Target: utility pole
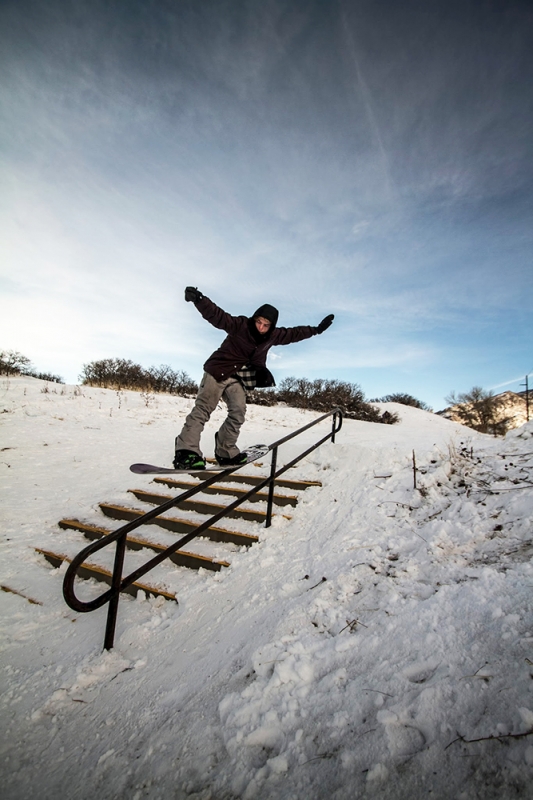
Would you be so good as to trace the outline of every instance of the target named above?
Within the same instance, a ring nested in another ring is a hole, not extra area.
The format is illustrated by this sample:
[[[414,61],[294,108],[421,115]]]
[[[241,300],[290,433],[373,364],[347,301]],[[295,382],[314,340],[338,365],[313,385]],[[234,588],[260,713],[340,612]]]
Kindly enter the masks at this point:
[[[528,379],[528,375],[526,375],[525,378],[525,383],[519,385],[525,386],[526,392],[525,390],[526,404],[526,421],[529,422],[529,400]]]

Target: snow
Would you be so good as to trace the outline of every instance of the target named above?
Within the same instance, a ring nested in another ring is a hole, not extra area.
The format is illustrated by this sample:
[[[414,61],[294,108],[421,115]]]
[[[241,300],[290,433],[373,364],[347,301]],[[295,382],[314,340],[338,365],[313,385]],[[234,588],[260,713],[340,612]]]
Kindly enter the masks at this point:
[[[102,653],[106,609],[78,615],[62,599],[63,568],[54,571],[33,547],[76,554],[87,542],[80,533],[58,529],[58,520],[71,516],[108,527],[119,524],[103,518],[97,503],[107,501],[140,506],[126,490],[155,487],[150,476],[132,476],[127,467],[135,460],[169,464],[175,436],[193,401],[189,399],[49,384],[22,377],[0,380],[2,539],[1,591],[2,669],[2,770],[4,798],[194,798],[198,800],[281,798],[482,798],[531,797],[533,766],[533,547],[531,532],[533,512],[533,422],[497,440],[418,409],[384,403],[402,417],[394,427],[346,420],[335,444],[327,443],[289,472],[290,477],[322,481],[322,488],[307,489],[288,521],[280,511],[270,529],[233,519],[227,527],[260,534],[260,543],[248,548],[209,543],[209,553],[232,562],[220,574],[162,565],[147,577],[177,594],[178,603],[142,596],[121,598],[114,650]],[[249,406],[241,446],[274,441],[320,415],[289,408]],[[278,461],[285,463],[328,430],[328,421],[282,447]],[[220,407],[205,432],[206,455],[212,455],[213,434],[224,415]],[[148,526],[144,535],[170,542],[173,534]],[[90,582],[78,590],[84,598],[100,593],[103,585]],[[141,564],[146,557],[139,551],[128,554],[130,564]],[[412,450],[418,464],[417,489],[413,487]],[[187,548],[208,552],[205,539]],[[265,472],[249,465],[252,475]]]

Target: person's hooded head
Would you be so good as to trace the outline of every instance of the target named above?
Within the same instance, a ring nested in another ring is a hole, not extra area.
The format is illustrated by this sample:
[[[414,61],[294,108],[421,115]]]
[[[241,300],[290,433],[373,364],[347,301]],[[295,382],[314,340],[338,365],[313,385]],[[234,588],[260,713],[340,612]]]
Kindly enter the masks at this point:
[[[271,334],[272,331],[276,326],[279,314],[278,310],[273,306],[269,304],[265,304],[258,308],[250,319],[252,333],[255,339],[263,340],[268,338]],[[265,331],[264,326],[265,320],[271,324],[269,326]]]

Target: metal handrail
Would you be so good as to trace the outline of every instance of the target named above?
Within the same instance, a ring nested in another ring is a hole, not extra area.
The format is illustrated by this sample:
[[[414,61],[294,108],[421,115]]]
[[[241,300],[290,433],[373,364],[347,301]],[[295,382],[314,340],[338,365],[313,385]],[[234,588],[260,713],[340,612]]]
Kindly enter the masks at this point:
[[[126,540],[128,533],[149,522],[171,508],[178,505],[239,468],[234,467],[216,473],[190,489],[156,507],[81,550],[69,565],[64,577],[63,588],[63,595],[66,602],[73,610],[80,612],[89,612],[109,603],[104,644],[105,649],[112,649],[113,645],[120,592],[158,565],[266,486],[269,486],[265,527],[271,526],[275,480],[281,475],[328,440],[335,442],[335,437],[342,427],[343,414],[340,408],[335,408],[294,432],[278,440],[269,446],[272,456],[270,475],[236,500],[186,535],[125,577],[122,576],[126,546]],[[78,599],[74,591],[74,583],[78,570],[90,555],[112,544],[117,542],[111,585],[109,589],[89,602]],[[290,462],[277,470],[277,455],[279,447],[330,416],[332,417],[332,430],[318,441]]]

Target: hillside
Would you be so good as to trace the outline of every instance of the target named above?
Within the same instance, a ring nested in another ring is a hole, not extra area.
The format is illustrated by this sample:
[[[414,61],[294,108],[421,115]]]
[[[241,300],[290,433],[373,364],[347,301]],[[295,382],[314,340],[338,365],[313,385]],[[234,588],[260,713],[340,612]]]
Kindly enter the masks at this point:
[[[322,481],[322,488],[307,491],[289,521],[279,514],[250,549],[220,545],[219,555],[231,554],[231,567],[216,574],[176,567],[161,573],[179,602],[127,597],[121,601],[115,650],[101,653],[106,610],[84,615],[71,612],[61,597],[63,569],[53,570],[32,548],[54,546],[79,550],[87,543],[80,535],[58,529],[57,520],[68,515],[96,520],[99,500],[125,502],[128,487],[151,487],[150,477],[132,476],[127,467],[132,461],[170,462],[174,438],[193,401],[182,398],[53,385],[23,377],[0,381],[2,540],[1,585],[19,593],[0,592],[3,651],[2,775],[5,798],[191,798],[195,800],[320,799],[506,798],[529,797],[533,778],[533,536],[533,422],[495,440],[428,412],[394,404],[382,405],[402,416],[398,426],[346,421],[335,445],[326,444],[291,471],[291,477]],[[250,406],[241,445],[273,441],[320,415],[288,408]],[[281,464],[317,438],[317,427],[280,450]],[[212,455],[213,434],[224,415],[217,409],[205,434],[206,455]],[[413,489],[412,450],[420,469]]]
[[[511,430],[519,427],[523,425],[527,422],[527,407],[525,393],[516,393],[509,391],[494,396],[499,402],[498,412],[495,421],[506,419],[508,420],[508,429]],[[461,422],[461,417],[458,411],[458,405],[454,405],[437,413],[447,419],[457,422]]]

